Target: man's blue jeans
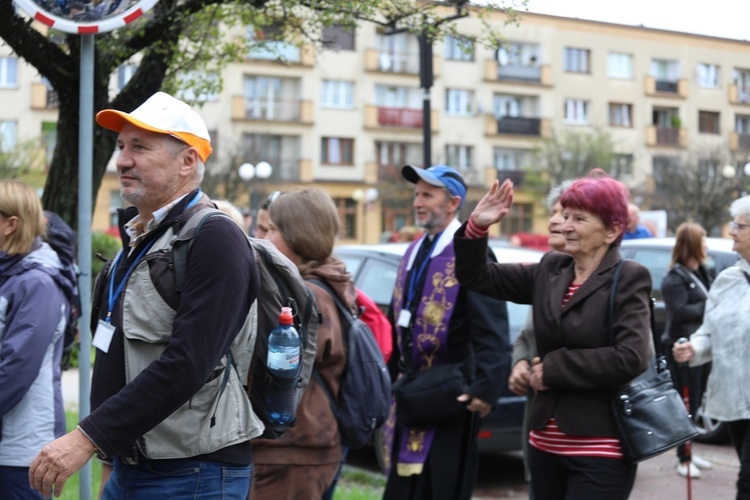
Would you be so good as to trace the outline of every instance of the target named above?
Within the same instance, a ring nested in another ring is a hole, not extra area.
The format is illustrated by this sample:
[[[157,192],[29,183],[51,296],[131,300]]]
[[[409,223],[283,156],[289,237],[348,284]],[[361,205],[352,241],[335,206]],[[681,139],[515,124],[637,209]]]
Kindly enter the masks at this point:
[[[119,459],[115,457],[113,471],[101,497],[106,500],[142,499],[181,500],[203,499],[244,500],[248,498],[252,473],[252,465],[238,466],[218,462],[181,459],[145,461],[134,465],[126,465]]]

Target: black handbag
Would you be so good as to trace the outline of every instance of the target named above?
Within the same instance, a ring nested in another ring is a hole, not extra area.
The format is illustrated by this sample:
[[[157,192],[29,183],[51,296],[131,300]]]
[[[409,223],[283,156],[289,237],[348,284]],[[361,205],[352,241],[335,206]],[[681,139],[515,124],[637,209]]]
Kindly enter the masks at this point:
[[[698,431],[691,418],[679,393],[675,390],[665,357],[661,352],[660,343],[655,334],[655,324],[653,310],[653,297],[650,301],[651,331],[654,342],[655,355],[645,372],[629,383],[617,389],[614,394],[612,404],[614,417],[619,433],[624,458],[627,463],[636,463],[657,455],[686,442],[698,435]],[[610,291],[608,317],[608,331],[610,344],[614,345],[614,335],[612,326],[614,299],[623,261],[617,264]]]
[[[392,384],[392,389],[396,402],[396,417],[400,426],[426,426],[433,425],[458,416],[466,410],[467,403],[457,401],[457,397],[468,392],[468,386],[461,364],[452,363],[450,364],[434,366],[424,371],[419,372],[410,370]]]

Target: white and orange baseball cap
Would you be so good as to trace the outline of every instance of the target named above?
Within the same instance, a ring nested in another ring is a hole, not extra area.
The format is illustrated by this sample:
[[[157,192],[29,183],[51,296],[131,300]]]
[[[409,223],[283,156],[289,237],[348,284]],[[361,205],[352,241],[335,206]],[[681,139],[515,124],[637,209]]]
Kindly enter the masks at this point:
[[[201,159],[205,162],[212,151],[211,142],[207,127],[201,116],[185,103],[163,92],[157,92],[131,113],[127,113],[112,109],[106,109],[99,112],[96,116],[97,123],[103,127],[116,132],[120,132],[124,123],[127,122],[137,127],[148,131],[170,135],[192,147],[196,148]]]

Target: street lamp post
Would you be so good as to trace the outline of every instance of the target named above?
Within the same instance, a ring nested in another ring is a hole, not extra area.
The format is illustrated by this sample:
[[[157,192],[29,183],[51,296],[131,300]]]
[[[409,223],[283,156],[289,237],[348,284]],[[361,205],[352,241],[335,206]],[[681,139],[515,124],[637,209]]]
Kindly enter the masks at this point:
[[[239,166],[238,173],[241,179],[250,185],[251,192],[250,197],[250,208],[253,219],[253,224],[251,229],[254,228],[257,222],[257,215],[259,204],[258,182],[252,182],[256,177],[261,181],[267,179],[272,175],[273,169],[269,162],[261,161],[255,165],[248,163],[244,163]]]

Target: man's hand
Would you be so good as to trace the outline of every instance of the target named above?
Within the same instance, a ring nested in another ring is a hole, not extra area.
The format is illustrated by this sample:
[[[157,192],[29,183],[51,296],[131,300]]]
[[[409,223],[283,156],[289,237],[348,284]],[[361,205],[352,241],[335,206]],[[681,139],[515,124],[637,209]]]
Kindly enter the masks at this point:
[[[545,391],[550,388],[543,383],[543,364],[540,357],[534,357],[533,362],[532,371],[530,381],[530,385],[536,392]]]
[[[676,362],[681,363],[688,362],[695,356],[695,352],[693,348],[691,343],[688,341],[681,343],[675,343],[672,348],[673,356]]]
[[[44,498],[49,498],[53,492],[53,485],[55,497],[59,497],[68,478],[86,464],[93,455],[96,449],[95,445],[79,429],[75,429],[69,433],[46,445],[33,460],[29,470],[29,479],[31,487],[38,491]]]
[[[530,385],[531,371],[531,367],[527,359],[520,359],[513,367],[508,382],[510,391],[522,396],[527,394]]]
[[[495,223],[499,222],[509,211],[513,200],[513,184],[508,178],[500,185],[498,180],[494,181],[490,189],[479,202],[470,216],[475,224],[481,227],[488,227]]]
[[[469,411],[476,412],[483,418],[489,414],[493,406],[489,404],[478,398],[472,396],[468,394],[461,394],[457,399],[458,401],[463,402],[469,402],[467,408]]]

